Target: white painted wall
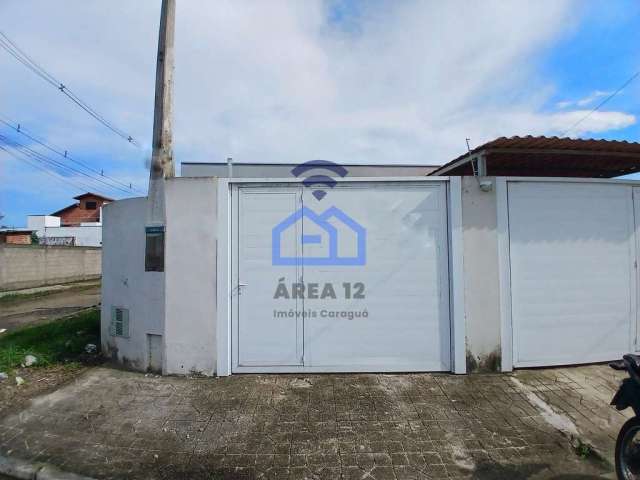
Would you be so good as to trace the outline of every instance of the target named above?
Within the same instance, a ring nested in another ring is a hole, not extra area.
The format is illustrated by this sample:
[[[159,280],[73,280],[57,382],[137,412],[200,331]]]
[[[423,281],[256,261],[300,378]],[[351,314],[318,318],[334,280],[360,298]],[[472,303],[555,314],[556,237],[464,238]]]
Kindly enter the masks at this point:
[[[162,335],[163,373],[168,374],[186,374],[193,370],[212,375],[216,370],[216,317],[217,295],[226,295],[227,291],[216,292],[217,242],[226,242],[226,238],[218,238],[217,211],[217,179],[204,178],[177,178],[166,181],[166,273],[144,272],[144,230],[147,208],[146,199],[132,199],[113,202],[104,208],[103,269],[103,348],[117,360],[135,369],[144,370],[148,367],[148,334]],[[499,247],[497,189],[487,192],[480,191],[477,178],[462,177],[462,228],[464,287],[464,309],[468,358],[485,368],[499,365],[501,350],[501,316],[509,307],[500,288],[501,251]],[[122,306],[130,309],[131,338],[127,339],[110,337],[108,329],[112,306]],[[555,182],[560,186],[577,182],[567,179]],[[502,348],[509,349],[510,336]]]
[[[27,227],[32,230],[36,230],[40,236],[40,231],[44,231],[45,227],[60,227],[60,217],[49,215],[27,215]]]
[[[98,247],[102,245],[102,227],[101,223],[96,225],[85,225],[70,227],[45,227],[44,231],[42,235],[38,234],[39,238],[54,237],[75,237],[75,246],[96,246]]]
[[[477,177],[462,177],[462,208],[464,248],[464,291],[467,344],[467,368],[475,367],[480,370],[486,370],[496,365],[496,355],[500,355],[500,303],[498,261],[498,247],[495,178],[486,177],[482,179],[494,182],[494,188],[488,192],[481,191]]]
[[[410,176],[424,177],[439,167],[432,165],[343,165],[348,171],[347,177],[395,177]],[[298,164],[269,164],[247,163],[237,163],[233,165],[231,175],[235,178],[292,178],[291,170]],[[181,177],[208,177],[229,178],[229,169],[227,163],[190,163],[186,162],[181,164]],[[319,170],[313,170],[313,174],[324,174],[336,176],[330,172]],[[312,175],[311,171],[304,176]]]
[[[170,374],[184,374],[195,371],[210,375],[216,371],[216,239],[217,181],[213,178],[174,178],[168,180],[165,185],[166,231],[166,258],[165,262],[166,284],[166,309],[164,371]]]
[[[147,334],[164,335],[164,272],[144,272],[146,198],[135,198],[111,202],[103,208],[103,222],[104,226],[103,247],[102,315],[101,320],[102,346],[104,353],[123,365],[138,370],[146,370],[148,366],[148,347]],[[129,308],[130,338],[112,337],[109,330],[112,306]]]
[[[91,246],[100,247],[102,244],[102,224],[98,222],[83,223],[79,226],[68,226],[64,227],[60,226],[60,217],[47,215],[29,215],[27,219],[28,228],[35,230],[40,240],[47,237],[75,237],[75,246]],[[46,241],[41,240],[41,243],[46,243]]]

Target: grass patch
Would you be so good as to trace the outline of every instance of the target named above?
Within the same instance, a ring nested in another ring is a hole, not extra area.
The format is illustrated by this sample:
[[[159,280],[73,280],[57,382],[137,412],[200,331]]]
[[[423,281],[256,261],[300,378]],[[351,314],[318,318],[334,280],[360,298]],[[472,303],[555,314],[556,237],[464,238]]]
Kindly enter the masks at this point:
[[[591,446],[589,444],[583,443],[580,440],[575,448],[576,454],[582,458],[584,459],[589,457],[593,454],[593,450]]]
[[[75,362],[83,356],[86,343],[92,343],[99,347],[100,329],[100,315],[98,309],[91,309],[71,316],[60,318],[44,324],[24,327],[0,336],[0,370],[8,373],[15,368],[19,367],[24,360],[25,355],[31,354],[37,357],[37,366],[47,366],[53,364]]]

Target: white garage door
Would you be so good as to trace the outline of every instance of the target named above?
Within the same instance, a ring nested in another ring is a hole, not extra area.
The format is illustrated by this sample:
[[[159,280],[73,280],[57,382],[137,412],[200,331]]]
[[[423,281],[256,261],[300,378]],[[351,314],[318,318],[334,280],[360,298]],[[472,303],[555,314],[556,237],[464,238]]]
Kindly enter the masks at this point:
[[[515,182],[509,183],[508,192],[514,366],[535,366],[594,362],[615,359],[632,349],[632,338],[635,334],[635,294],[632,290],[635,257],[632,192],[629,186],[600,184]]]
[[[235,235],[237,246],[233,276],[237,292],[234,304],[233,370],[238,372],[303,371],[450,371],[450,337],[446,197],[446,185],[442,183],[355,183],[338,185],[318,201],[310,190],[295,186],[241,186],[238,191]]]

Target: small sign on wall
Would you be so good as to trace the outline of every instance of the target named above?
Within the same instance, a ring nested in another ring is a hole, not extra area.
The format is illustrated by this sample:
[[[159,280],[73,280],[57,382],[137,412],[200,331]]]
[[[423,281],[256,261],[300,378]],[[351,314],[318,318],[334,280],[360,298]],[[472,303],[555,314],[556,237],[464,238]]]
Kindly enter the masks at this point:
[[[158,225],[154,226],[145,226],[145,271],[149,271],[164,272],[164,245],[165,227],[162,225]]]

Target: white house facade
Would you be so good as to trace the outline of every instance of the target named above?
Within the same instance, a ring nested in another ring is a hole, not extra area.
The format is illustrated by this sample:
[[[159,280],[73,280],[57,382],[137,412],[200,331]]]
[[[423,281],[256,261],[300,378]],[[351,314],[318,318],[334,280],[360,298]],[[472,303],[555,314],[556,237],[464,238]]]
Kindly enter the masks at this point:
[[[494,176],[342,177],[320,197],[298,178],[175,178],[166,180],[164,192],[166,223],[161,229],[145,227],[146,198],[114,202],[104,207],[102,349],[116,361],[138,370],[155,370],[167,374],[227,375],[250,372],[314,372],[509,371],[514,368],[608,361],[638,350],[638,257],[640,253],[640,183],[628,180]],[[162,238],[162,271],[145,271],[145,248]]]

